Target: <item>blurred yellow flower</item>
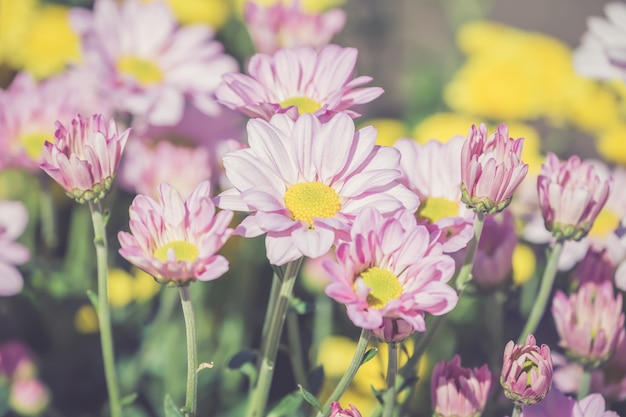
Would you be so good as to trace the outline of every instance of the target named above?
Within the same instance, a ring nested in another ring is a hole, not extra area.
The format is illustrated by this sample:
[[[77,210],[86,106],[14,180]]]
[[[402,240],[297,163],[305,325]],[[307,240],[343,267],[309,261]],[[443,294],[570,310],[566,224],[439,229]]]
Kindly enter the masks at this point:
[[[167,0],[178,20],[183,24],[193,24],[198,23],[207,24],[216,29],[222,28],[229,18],[231,12],[229,0]]]
[[[541,152],[541,139],[537,130],[528,124],[513,122],[511,123],[507,123],[509,130],[509,136],[513,138],[524,138],[522,153],[522,161],[529,165],[529,173],[537,175],[540,173],[542,165],[546,157]],[[495,126],[490,126],[488,131],[495,131]]]
[[[109,301],[112,306],[118,308],[122,308],[135,301],[142,303],[149,300],[160,291],[161,285],[155,282],[151,276],[143,271],[135,268],[129,273],[122,269],[116,268],[112,268],[109,272],[108,281],[109,285],[108,290]]]
[[[512,264],[513,268],[513,281],[515,285],[523,285],[533,276],[536,266],[536,258],[534,252],[530,246],[519,243],[516,247],[513,253]]]
[[[622,121],[614,124],[598,135],[596,143],[596,147],[599,154],[603,156],[607,161],[624,165],[626,165],[626,123]]]
[[[141,270],[133,267],[133,274],[134,276],[132,293],[135,300],[140,303],[148,301],[154,297],[161,289],[162,285],[156,282],[152,276]]]
[[[478,118],[469,115],[458,113],[436,113],[426,118],[416,125],[413,131],[413,137],[418,143],[423,144],[433,139],[444,143],[456,136],[461,136],[466,137],[471,126],[480,124],[483,121]]]
[[[22,0],[18,1],[12,0],[0,0],[0,62],[4,62],[18,50],[19,46],[25,35],[30,28],[30,19],[36,7],[39,3],[35,0]]]
[[[97,314],[94,308],[91,304],[84,304],[77,310],[74,316],[74,325],[77,331],[81,333],[88,334],[98,332],[99,328]]]
[[[398,138],[408,137],[409,133],[408,128],[404,122],[397,119],[383,118],[369,120],[358,127],[362,127],[370,125],[377,129],[377,135],[376,144],[384,146],[392,146]]]

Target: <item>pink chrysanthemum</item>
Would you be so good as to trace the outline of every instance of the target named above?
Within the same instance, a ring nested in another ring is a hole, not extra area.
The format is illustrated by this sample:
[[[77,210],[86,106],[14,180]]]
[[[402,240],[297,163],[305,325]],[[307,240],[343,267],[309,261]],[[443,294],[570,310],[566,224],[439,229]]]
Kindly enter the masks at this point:
[[[315,258],[327,253],[340,237],[347,236],[352,220],[361,209],[373,205],[386,214],[405,207],[413,212],[418,206],[418,197],[396,181],[401,172],[393,168],[399,165],[400,156],[397,149],[375,146],[376,131],[370,127],[356,131],[352,119],[344,114],[339,114],[324,125],[314,116],[304,115],[295,122],[285,115],[275,115],[269,123],[259,119],[250,120],[247,128],[250,148],[231,152],[224,156],[225,173],[234,187],[218,196],[219,207],[243,211],[255,211],[237,227],[236,232],[246,237],[252,237],[267,233],[266,242],[267,256],[271,264],[281,265],[304,256]]]
[[[338,302],[346,305],[348,315],[356,326],[367,329],[376,329],[383,326],[385,317],[401,319],[411,325],[415,331],[425,331],[424,314],[443,315],[455,307],[458,298],[455,290],[446,284],[454,274],[455,262],[450,256],[443,254],[440,244],[433,240],[429,231],[424,225],[419,225],[412,213],[403,210],[395,213],[393,218],[385,218],[373,205],[362,210],[357,216],[351,229],[349,242],[342,242],[337,246],[336,261],[325,261],[324,267],[333,282],[326,287],[326,294]]]
[[[184,202],[178,192],[165,182],[158,189],[159,201],[143,195],[136,196],[130,208],[130,233],[120,231],[118,236],[121,246],[119,253],[130,262],[154,277],[158,282],[183,285],[195,280],[208,281],[218,278],[228,270],[228,261],[222,256],[216,254],[234,231],[228,227],[233,215],[231,211],[225,210],[216,214],[214,205],[210,197],[210,183],[204,180]]]
[[[481,415],[488,400],[492,377],[487,365],[475,369],[461,367],[461,359],[459,355],[455,355],[453,359],[447,364],[445,360],[434,366],[431,382],[431,395],[434,412],[433,417],[473,417]]]
[[[581,417],[620,417],[617,413],[613,411],[606,410],[606,404],[602,395],[597,393],[591,394],[587,396],[578,402],[573,398],[567,396],[554,387],[543,400],[537,404],[524,407],[520,417]]]
[[[358,51],[354,48],[345,48],[330,44],[317,52],[312,47],[304,46],[288,50],[280,50],[273,55],[257,54],[251,58],[248,67],[249,76],[237,72],[223,75],[224,81],[216,91],[218,101],[230,108],[238,110],[251,117],[269,120],[275,113],[285,113],[294,119],[303,114],[313,114],[326,120],[338,112],[344,112],[355,118],[360,115],[350,109],[353,105],[367,103],[382,95],[383,91],[380,87],[355,88],[371,81],[372,77],[362,76],[353,79]]]
[[[39,166],[43,161],[42,151],[44,142],[54,137],[54,124],[56,120],[68,120],[75,116],[78,110],[76,97],[68,86],[68,78],[63,76],[56,77],[37,83],[29,73],[20,73],[14,79],[6,91],[0,90],[0,169],[9,168],[19,168],[34,172],[39,171]]]
[[[440,238],[445,252],[452,253],[464,248],[473,235],[473,228],[474,212],[466,207],[461,200],[461,168],[460,159],[464,140],[461,136],[450,139],[446,144],[434,140],[422,145],[411,139],[400,139],[393,146],[401,152],[401,169],[403,173],[403,183],[420,197],[420,206],[418,210],[418,217],[441,230]]]
[[[304,11],[299,0],[295,0],[290,4],[279,1],[274,4],[265,6],[257,3],[253,0],[248,0],[245,7],[244,15],[250,35],[257,52],[268,54],[272,54],[282,48],[294,48],[300,46],[307,45],[318,49],[328,44],[333,36],[343,28],[346,20],[346,13],[340,9],[332,9],[322,13],[308,13]]]
[[[500,124],[496,132],[488,137],[486,125],[482,124],[478,128],[472,126],[462,150],[461,157],[462,201],[474,210],[490,214],[504,209],[510,202],[513,194],[528,172],[528,164],[523,163],[521,157],[523,138],[514,139],[508,137],[508,127],[504,124]]]
[[[350,408],[343,409],[340,404],[340,403],[335,401],[331,403],[330,416],[328,417],[363,417],[359,411],[356,407],[351,404],[349,406]]]
[[[25,207],[21,202],[13,201],[0,201],[0,296],[11,296],[19,293],[23,286],[23,278],[21,274],[14,266],[26,263],[30,257],[28,249],[15,241],[24,231],[28,222],[28,213]]]
[[[49,175],[65,190],[67,195],[80,203],[91,201],[95,202],[103,198],[111,188],[129,133],[129,129],[120,134],[114,120],[105,121],[101,115],[97,114],[89,118],[83,118],[79,115],[72,120],[68,130],[61,122],[56,122],[55,143],[46,141],[44,148],[44,161],[40,167]]]
[[[208,26],[198,25],[178,26],[175,17],[165,2],[144,2],[137,0],[118,2],[111,0],[96,0],[92,12],[81,8],[72,9],[72,23],[81,36],[85,67],[96,75],[101,82],[103,95],[112,96],[112,100],[117,109],[128,112],[148,123],[158,125],[174,125],[181,119],[186,100],[190,100],[197,108],[208,114],[218,114],[220,109],[213,97],[214,90],[221,81],[222,74],[237,70],[237,64],[233,58],[224,54],[222,45],[213,40],[213,31]]]

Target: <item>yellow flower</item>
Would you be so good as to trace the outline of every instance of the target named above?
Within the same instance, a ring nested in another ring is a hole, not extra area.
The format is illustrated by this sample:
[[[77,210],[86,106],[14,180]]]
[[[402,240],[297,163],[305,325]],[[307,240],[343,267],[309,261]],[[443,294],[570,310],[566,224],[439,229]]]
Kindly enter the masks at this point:
[[[124,307],[133,301],[133,277],[124,270],[117,268],[113,268],[109,270],[108,277],[108,298],[111,306],[118,308]]]
[[[217,29],[223,27],[229,17],[231,11],[229,1],[227,0],[167,0],[178,20],[183,24],[187,24],[202,23],[207,24]]]
[[[522,123],[513,122],[511,123],[507,123],[509,130],[509,136],[513,138],[524,138],[521,160],[529,165],[529,173],[537,175],[541,172],[541,166],[545,160],[545,156],[541,152],[541,139],[536,129],[529,125]],[[495,126],[488,128],[489,132],[495,130]]]
[[[134,277],[132,288],[133,297],[137,302],[142,303],[148,301],[154,297],[161,289],[162,285],[156,282],[152,276],[143,271],[135,268],[133,273]]]
[[[400,120],[388,118],[381,118],[377,119],[372,119],[364,123],[360,127],[371,125],[377,129],[377,135],[376,144],[384,146],[392,146],[398,138],[408,137],[409,133],[406,124]]]
[[[515,285],[523,285],[532,277],[536,266],[536,257],[531,247],[524,244],[518,244],[513,253],[512,264],[513,268],[513,280]]]
[[[619,121],[597,136],[596,146],[598,153],[604,157],[607,161],[616,163],[626,165],[626,123]]]
[[[77,310],[74,316],[74,325],[77,331],[81,333],[88,334],[97,332],[99,329],[97,313],[91,304],[84,304]]]
[[[10,57],[19,49],[20,43],[29,29],[31,17],[35,8],[39,3],[35,0],[22,0],[18,1],[12,0],[0,0],[0,62],[6,61]]]
[[[418,143],[423,144],[433,139],[444,143],[456,136],[461,136],[466,137],[471,126],[480,124],[481,120],[465,114],[457,113],[436,113],[422,120],[413,130],[413,137]]]

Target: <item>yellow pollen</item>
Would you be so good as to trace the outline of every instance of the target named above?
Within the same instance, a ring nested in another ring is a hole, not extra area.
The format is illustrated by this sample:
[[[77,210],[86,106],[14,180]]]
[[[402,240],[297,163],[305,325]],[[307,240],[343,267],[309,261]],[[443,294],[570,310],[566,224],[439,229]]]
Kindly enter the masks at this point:
[[[330,187],[324,184],[317,182],[306,182],[296,184],[288,188],[284,195],[285,205],[290,211],[295,220],[308,222],[312,227],[314,218],[332,218],[340,210],[341,206],[339,195]]]
[[[281,107],[286,108],[290,106],[296,106],[300,115],[307,113],[311,114],[314,113],[322,107],[321,104],[308,97],[300,96],[289,98],[279,103]]]
[[[605,236],[610,233],[614,232],[619,226],[620,220],[619,216],[614,212],[607,208],[605,208],[600,211],[594,222],[592,227],[589,232],[589,235],[593,237],[601,237]]]
[[[173,249],[177,261],[188,261],[193,262],[197,260],[198,256],[198,248],[193,244],[189,242],[185,241],[173,241],[164,245],[155,251],[154,254],[155,257],[163,262],[167,262],[167,253],[169,249]]]
[[[44,144],[46,140],[52,140],[52,135],[48,133],[40,132],[32,132],[19,137],[19,141],[21,145],[24,149],[27,155],[33,160],[39,160],[42,154]]]
[[[368,306],[375,308],[382,308],[391,300],[396,299],[402,295],[402,286],[396,276],[388,270],[377,267],[372,267],[360,274],[365,283],[371,290],[367,298]]]
[[[160,68],[155,63],[145,59],[132,56],[126,56],[119,59],[117,63],[117,66],[120,72],[124,73],[131,76],[144,86],[158,83],[163,80],[163,74]]]
[[[432,224],[444,218],[459,216],[459,203],[440,197],[431,197],[423,201],[418,210],[418,216],[420,219],[429,220]]]

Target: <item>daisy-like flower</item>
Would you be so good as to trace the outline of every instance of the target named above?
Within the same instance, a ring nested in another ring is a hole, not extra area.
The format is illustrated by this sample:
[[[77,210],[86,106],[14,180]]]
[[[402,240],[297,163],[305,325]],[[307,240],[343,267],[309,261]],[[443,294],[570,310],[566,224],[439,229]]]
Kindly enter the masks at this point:
[[[456,291],[447,284],[454,273],[455,265],[453,258],[443,253],[441,247],[424,225],[418,224],[414,216],[406,210],[397,211],[392,218],[385,218],[374,206],[363,209],[357,216],[351,229],[349,241],[340,243],[336,250],[337,261],[325,261],[324,266],[332,281],[326,288],[327,295],[346,306],[348,316],[356,326],[366,329],[377,329],[384,325],[384,318],[400,319],[411,325],[414,331],[425,331],[424,314],[444,315],[455,307],[458,298]]]
[[[324,47],[318,53],[313,47],[307,46],[280,50],[273,55],[257,54],[251,58],[248,67],[249,75],[237,73],[224,74],[223,78],[224,82],[218,87],[216,94],[218,101],[228,107],[239,111],[253,118],[260,118],[268,120],[276,113],[285,113],[294,119],[303,114],[313,114],[327,120],[339,111],[358,118],[359,114],[349,109],[354,105],[367,103],[382,95],[383,91],[380,87],[357,88],[373,79],[365,75],[353,78],[358,53],[355,48],[344,48],[332,44]]]
[[[80,203],[91,201],[96,202],[102,199],[110,191],[130,130],[126,130],[120,134],[114,119],[107,121],[98,113],[89,118],[84,118],[79,115],[71,120],[70,124],[67,129],[61,122],[56,122],[55,143],[48,142],[44,143],[44,162],[39,166],[58,183],[65,191],[68,196]]]
[[[523,163],[521,157],[523,142],[522,138],[514,139],[508,137],[508,127],[504,124],[499,125],[497,131],[488,137],[486,125],[482,124],[477,128],[473,125],[463,146],[461,155],[462,201],[474,210],[490,214],[504,209],[510,202],[513,194],[528,172],[528,164]]]
[[[402,181],[406,186],[417,194],[420,200],[418,211],[418,218],[434,225],[441,230],[440,238],[444,251],[450,253],[455,252],[465,247],[473,235],[473,228],[474,212],[466,207],[461,200],[461,175],[460,160],[464,139],[460,135],[444,143],[434,140],[422,145],[411,139],[400,139],[393,146],[401,152],[401,169],[403,174]]]
[[[284,115],[275,115],[269,123],[259,119],[250,120],[247,125],[250,148],[227,153],[223,159],[227,177],[234,187],[218,196],[218,207],[243,211],[254,211],[236,229],[236,233],[252,238],[267,232],[266,243],[267,256],[271,264],[281,265],[304,256],[315,258],[325,254],[339,238],[348,236],[350,225],[357,213],[366,206],[374,206],[384,213],[390,213],[402,207],[414,212],[418,205],[418,197],[396,181],[401,174],[397,169],[400,157],[399,152],[392,148],[375,146],[376,131],[370,127],[355,132],[354,123],[348,115],[339,114],[324,125],[313,115],[304,115],[295,121]]]
[[[174,285],[185,285],[194,280],[208,281],[218,278],[228,270],[228,261],[222,256],[216,254],[233,232],[228,226],[234,214],[227,209],[216,214],[215,207],[210,197],[210,182],[201,182],[184,202],[178,192],[165,182],[158,189],[158,201],[143,195],[138,195],[134,200],[129,210],[130,216],[129,224],[131,233],[119,232],[118,237],[121,246],[119,253],[131,263],[151,275],[160,283]]]
[[[272,54],[282,48],[294,48],[298,46],[308,45],[318,49],[328,44],[333,36],[343,28],[346,20],[346,13],[340,9],[332,9],[322,13],[309,13],[304,10],[300,1],[296,0],[289,4],[280,1],[272,5],[266,5],[260,4],[253,0],[248,0],[245,6],[244,15],[250,35],[257,52],[268,54]]]
[[[28,221],[28,214],[26,208],[21,202],[13,201],[0,201],[0,296],[11,296],[19,293],[23,286],[23,278],[21,274],[14,266],[26,263],[30,257],[28,249],[15,241],[23,232],[27,225]]]
[[[80,8],[73,9],[71,16],[73,25],[81,35],[85,66],[101,80],[103,95],[110,95],[117,109],[128,112],[142,120],[155,125],[174,125],[181,119],[186,100],[190,100],[197,108],[208,114],[218,114],[220,109],[213,97],[214,90],[221,81],[222,74],[237,70],[237,65],[233,58],[224,54],[222,45],[213,40],[213,31],[208,26],[200,25],[179,26],[169,7],[163,2],[144,2],[137,0],[118,2],[111,0],[97,0],[94,5],[93,12]]]

